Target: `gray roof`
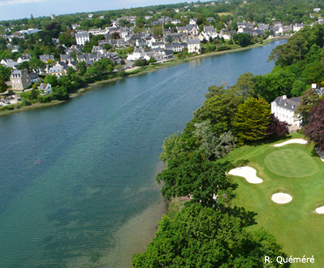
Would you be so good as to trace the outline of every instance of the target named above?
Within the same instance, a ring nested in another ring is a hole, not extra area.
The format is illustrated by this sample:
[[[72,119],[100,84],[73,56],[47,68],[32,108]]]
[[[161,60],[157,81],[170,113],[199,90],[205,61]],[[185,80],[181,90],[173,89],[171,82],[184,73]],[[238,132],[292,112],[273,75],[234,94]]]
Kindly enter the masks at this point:
[[[300,105],[300,100],[301,102],[302,97],[297,97],[289,99],[284,96],[279,96],[281,97],[277,97],[274,101],[277,105],[283,108],[288,109],[292,111],[296,111],[299,105]]]
[[[200,42],[201,44],[200,39],[196,38],[194,39],[190,39],[188,40],[188,44],[200,44]]]
[[[30,78],[33,79],[38,79],[39,78],[38,74],[34,73],[29,73]]]
[[[76,38],[87,37],[89,37],[89,33],[85,31],[79,31],[81,32],[77,32],[75,35]]]
[[[39,58],[41,61],[45,61],[44,60],[48,61],[49,59],[53,61],[54,61],[54,56],[53,55],[49,55],[45,54],[46,55],[40,55]]]

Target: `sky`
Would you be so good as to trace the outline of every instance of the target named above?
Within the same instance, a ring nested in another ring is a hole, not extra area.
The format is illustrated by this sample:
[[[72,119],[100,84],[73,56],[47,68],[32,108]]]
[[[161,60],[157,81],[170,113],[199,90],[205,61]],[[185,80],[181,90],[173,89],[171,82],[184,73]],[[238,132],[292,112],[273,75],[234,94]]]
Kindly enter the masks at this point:
[[[53,14],[57,15],[81,12],[91,12],[103,10],[109,10],[154,5],[187,2],[184,0],[0,0],[0,20],[6,20],[24,18],[30,18],[32,13],[34,17],[45,16],[49,16]],[[186,0],[190,2],[192,1]]]

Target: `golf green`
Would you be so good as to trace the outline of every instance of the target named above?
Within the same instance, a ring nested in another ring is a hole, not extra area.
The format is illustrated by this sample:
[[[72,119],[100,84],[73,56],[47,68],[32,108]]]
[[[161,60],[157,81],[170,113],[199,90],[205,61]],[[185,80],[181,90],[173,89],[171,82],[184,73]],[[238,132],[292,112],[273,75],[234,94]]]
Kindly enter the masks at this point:
[[[269,170],[273,173],[281,176],[290,177],[303,177],[310,176],[317,173],[319,170],[318,164],[306,153],[304,151],[296,149],[281,149],[271,153],[266,156],[264,160],[265,164]]]

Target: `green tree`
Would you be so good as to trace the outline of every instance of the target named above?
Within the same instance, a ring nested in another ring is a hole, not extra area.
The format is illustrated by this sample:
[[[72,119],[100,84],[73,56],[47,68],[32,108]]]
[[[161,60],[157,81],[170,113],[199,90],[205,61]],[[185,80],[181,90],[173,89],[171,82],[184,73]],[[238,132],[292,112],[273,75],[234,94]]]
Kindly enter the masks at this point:
[[[0,93],[2,93],[6,91],[7,87],[7,86],[1,76],[0,77]]]
[[[170,159],[168,161],[166,169],[159,173],[156,179],[159,183],[163,182],[163,186],[161,192],[163,196],[167,199],[171,197],[178,197],[192,195],[192,202],[197,202],[202,204],[205,206],[222,206],[226,200],[221,199],[224,193],[230,200],[234,197],[232,184],[226,176],[225,171],[227,167],[227,163],[214,162],[210,161],[206,161],[204,157],[198,152],[196,151],[191,154],[187,154],[180,158]],[[216,196],[220,197],[216,202]]]
[[[239,34],[234,34],[233,39],[236,43],[243,47],[245,47],[253,43],[253,37],[248,34],[238,33]]]
[[[184,135],[179,132],[177,132],[164,139],[163,143],[162,148],[163,149],[159,157],[159,159],[163,161],[165,164],[170,159],[175,159],[180,158],[184,156],[184,154],[188,153],[190,149],[190,147],[187,140],[184,136]]]
[[[236,90],[239,95],[241,95],[244,101],[248,99],[247,98],[256,96],[255,95],[255,87],[254,78],[252,73],[247,73],[240,75],[240,76],[237,81],[237,83],[231,88],[235,90]]]
[[[281,246],[277,244],[275,238],[263,229],[257,231],[253,233],[247,232],[243,227],[245,222],[242,218],[226,213],[222,213],[218,210],[204,207],[198,204],[194,204],[184,208],[172,218],[164,214],[159,224],[157,235],[148,246],[145,252],[141,254],[134,254],[132,261],[133,267],[138,268],[161,267],[185,267],[189,268],[212,267],[254,268],[261,267],[266,267],[264,263],[264,256],[268,256],[275,260],[277,256],[287,257],[282,251]],[[281,265],[275,261],[268,267],[289,267],[289,264]]]
[[[54,75],[46,75],[45,80],[44,78],[44,83],[47,84],[47,83],[51,84],[52,88],[57,86],[59,83],[57,77]]]
[[[80,73],[82,76],[85,72],[86,74],[87,68],[87,66],[85,61],[81,61],[77,63],[76,67],[77,69]]]
[[[1,64],[0,67],[0,79],[1,77],[3,81],[9,81],[11,73],[11,68],[2,66]]]
[[[173,39],[171,35],[169,35],[171,34],[167,35],[166,39],[165,39],[167,43],[172,43]]]
[[[264,99],[260,98],[258,99],[254,98],[250,98],[244,103],[239,105],[236,113],[234,117],[233,124],[235,131],[236,135],[241,143],[245,141],[253,141],[262,139],[266,137],[266,133],[267,127],[271,121],[270,114],[271,116],[270,106]]]
[[[219,135],[232,129],[232,121],[235,113],[236,113],[238,105],[242,102],[242,97],[235,95],[237,94],[233,91],[219,88],[215,91],[210,91],[211,94],[216,94],[213,97],[209,98],[205,101],[203,106],[195,111],[194,114],[193,122],[197,123],[202,121],[211,120],[212,127],[212,131],[215,135]],[[215,93],[219,91],[219,95]]]

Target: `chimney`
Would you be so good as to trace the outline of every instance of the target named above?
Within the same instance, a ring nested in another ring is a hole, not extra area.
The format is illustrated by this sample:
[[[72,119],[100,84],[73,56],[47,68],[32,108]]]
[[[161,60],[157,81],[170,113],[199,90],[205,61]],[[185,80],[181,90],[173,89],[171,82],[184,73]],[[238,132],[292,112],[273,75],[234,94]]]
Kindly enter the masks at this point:
[[[285,95],[282,96],[283,99],[287,99],[287,96]]]

